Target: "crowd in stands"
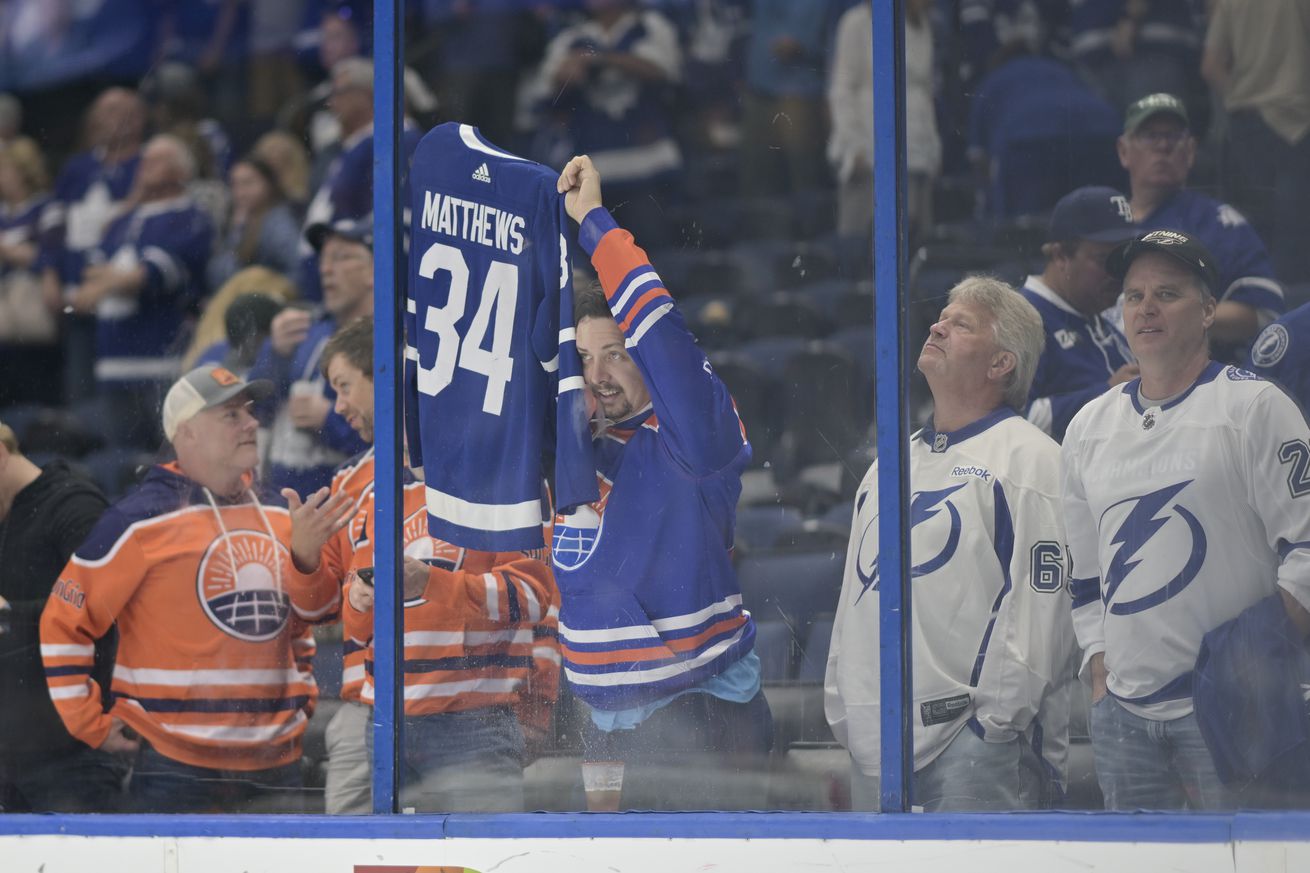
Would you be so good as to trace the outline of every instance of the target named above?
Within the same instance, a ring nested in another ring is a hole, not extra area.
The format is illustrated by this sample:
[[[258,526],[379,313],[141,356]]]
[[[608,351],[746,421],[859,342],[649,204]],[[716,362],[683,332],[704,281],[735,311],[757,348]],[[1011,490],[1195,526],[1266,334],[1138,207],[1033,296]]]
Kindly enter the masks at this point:
[[[107,1],[93,10],[46,17],[33,0],[0,12],[0,423],[0,699],[0,811],[370,810],[372,677],[373,80],[371,3],[358,0]],[[613,809],[623,807],[877,808],[878,730],[877,598],[874,436],[872,6],[868,0],[428,0],[406,4],[403,156],[442,121],[472,125],[483,142],[564,173],[577,296],[577,342],[615,471],[620,450],[648,461],[687,524],[728,534],[696,574],[704,586],[676,603],[639,592],[649,624],[607,630],[568,597],[591,577],[540,552],[462,548],[427,536],[422,472],[405,472],[405,805],[424,810]],[[961,656],[937,661],[915,642],[916,791],[930,809],[1303,806],[1304,792],[1232,793],[1184,773],[1182,793],[1130,790],[1140,761],[1094,749],[1098,729],[1131,745],[1150,719],[1194,718],[1115,633],[1140,633],[1094,585],[1137,567],[1121,531],[1051,521],[1073,506],[1118,507],[1088,464],[1124,463],[1100,444],[1115,387],[1146,435],[1187,395],[1191,362],[1144,355],[1139,319],[1169,281],[1196,290],[1208,369],[1193,374],[1239,445],[1206,455],[1239,464],[1244,402],[1281,427],[1272,468],[1240,460],[1289,493],[1287,506],[1260,503],[1233,525],[1284,531],[1250,568],[1280,582],[1288,622],[1299,629],[1293,566],[1306,547],[1310,446],[1291,408],[1240,383],[1252,371],[1310,406],[1310,12],[1296,0],[905,0],[907,346],[929,340],[911,378],[914,548],[942,549],[937,563],[915,553],[915,582],[935,591],[965,561],[986,591],[919,619],[914,630]],[[696,396],[703,420],[681,408],[630,324],[649,298],[613,293],[644,268],[659,271],[649,295],[675,299],[686,330],[645,339],[731,390],[732,404]],[[707,668],[660,699],[628,696],[581,673],[643,669],[640,637],[686,621],[672,650]],[[1188,596],[1218,599],[1158,661],[1194,659],[1205,635],[1275,589],[1223,600],[1209,569]],[[605,501],[645,506],[598,461]],[[1153,478],[1144,524],[1178,495]],[[932,359],[954,343],[974,356],[967,371]],[[695,798],[662,753],[699,772]],[[977,325],[993,326],[993,346],[968,345]],[[698,447],[679,415],[715,432]],[[638,592],[659,590],[660,570],[631,583]],[[921,547],[931,519],[956,525]],[[1215,474],[1206,495],[1244,487]],[[947,499],[967,479],[986,494]],[[987,536],[968,538],[969,521],[987,517]]]

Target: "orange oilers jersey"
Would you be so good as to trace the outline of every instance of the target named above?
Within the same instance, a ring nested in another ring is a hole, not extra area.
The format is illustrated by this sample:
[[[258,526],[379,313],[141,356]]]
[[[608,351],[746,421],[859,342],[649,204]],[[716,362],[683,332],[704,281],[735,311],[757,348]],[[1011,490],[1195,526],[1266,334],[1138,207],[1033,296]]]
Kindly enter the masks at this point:
[[[463,549],[428,536],[425,491],[421,482],[405,485],[404,555],[430,563],[429,581],[422,595],[404,604],[404,657],[405,713],[412,715],[468,710],[493,705],[511,704],[524,724],[542,729],[548,728],[559,680],[558,618],[559,594],[548,566],[546,550],[495,553]],[[373,703],[372,666],[373,612],[357,612],[347,600],[342,610],[346,639],[366,645],[367,670],[361,700]],[[373,540],[364,537],[353,554],[352,568],[373,566]],[[348,585],[361,584],[353,575]],[[366,498],[371,513],[372,493]]]
[[[364,536],[368,516],[366,498],[371,497],[374,479],[374,452],[372,447],[344,464],[334,474],[330,489],[332,494],[348,493],[354,501],[356,509],[350,523],[329,540],[323,549],[319,571],[304,575],[292,567],[288,584],[288,591],[294,608],[306,620],[317,622],[334,619],[339,615],[342,596],[341,586],[357,544]],[[365,673],[363,646],[346,635],[343,640],[342,657],[342,683],[340,698],[347,701],[359,701]]]
[[[197,767],[258,771],[298,760],[301,737],[318,692],[309,666],[315,646],[307,624],[290,607],[284,588],[292,569],[289,554],[290,518],[284,506],[249,502],[210,504],[210,494],[171,465],[153,467],[140,487],[109,509],[68,563],[53,590],[41,620],[41,650],[51,697],[70,733],[92,747],[101,745],[110,731],[112,718],[122,719],[163,755]],[[117,622],[119,643],[106,710],[101,689],[90,676],[95,642]]]

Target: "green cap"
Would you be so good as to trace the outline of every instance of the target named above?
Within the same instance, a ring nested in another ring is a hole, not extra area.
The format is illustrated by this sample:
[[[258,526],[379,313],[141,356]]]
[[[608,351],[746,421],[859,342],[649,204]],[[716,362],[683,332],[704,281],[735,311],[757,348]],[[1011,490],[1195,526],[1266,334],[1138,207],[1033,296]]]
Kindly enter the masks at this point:
[[[1158,114],[1169,114],[1175,116],[1187,127],[1190,123],[1186,107],[1179,98],[1171,94],[1162,92],[1145,96],[1130,105],[1125,114],[1124,134],[1131,134],[1148,119]]]

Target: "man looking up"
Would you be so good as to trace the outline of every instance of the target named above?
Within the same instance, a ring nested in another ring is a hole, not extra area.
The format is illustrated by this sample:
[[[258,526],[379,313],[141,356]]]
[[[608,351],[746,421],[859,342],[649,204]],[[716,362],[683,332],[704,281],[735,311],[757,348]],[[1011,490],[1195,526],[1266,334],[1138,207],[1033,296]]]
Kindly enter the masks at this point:
[[[917,365],[928,381],[934,400],[932,423],[911,437],[910,451],[911,521],[914,750],[913,802],[928,811],[1007,811],[1045,806],[1064,789],[1069,711],[1066,677],[1073,677],[1072,636],[1066,593],[1065,538],[1058,505],[1059,447],[1020,416],[1043,342],[1042,323],[1034,308],[1003,281],[972,275],[953,288],[922,349]],[[857,809],[878,809],[881,763],[879,632],[878,468],[876,462],[860,485],[825,677],[825,713],[835,735],[851,754],[853,803]]]

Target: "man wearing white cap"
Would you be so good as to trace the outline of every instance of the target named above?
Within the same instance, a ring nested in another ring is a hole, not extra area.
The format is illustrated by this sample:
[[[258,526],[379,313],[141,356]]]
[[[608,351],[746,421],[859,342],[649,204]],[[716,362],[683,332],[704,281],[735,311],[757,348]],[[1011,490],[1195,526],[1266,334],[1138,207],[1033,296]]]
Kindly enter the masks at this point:
[[[277,496],[257,497],[252,474],[258,460],[255,419],[249,405],[272,390],[269,382],[246,382],[220,366],[206,365],[190,371],[170,388],[163,405],[162,428],[176,452],[176,461],[153,466],[140,486],[108,510],[59,576],[41,620],[41,649],[52,700],[70,733],[92,747],[136,758],[129,794],[142,811],[199,812],[253,808],[293,811],[299,808],[301,738],[318,692],[308,666],[315,647],[306,622],[293,611],[283,587],[289,574],[290,514]],[[120,639],[108,696],[91,677],[95,641],[117,624]]]

